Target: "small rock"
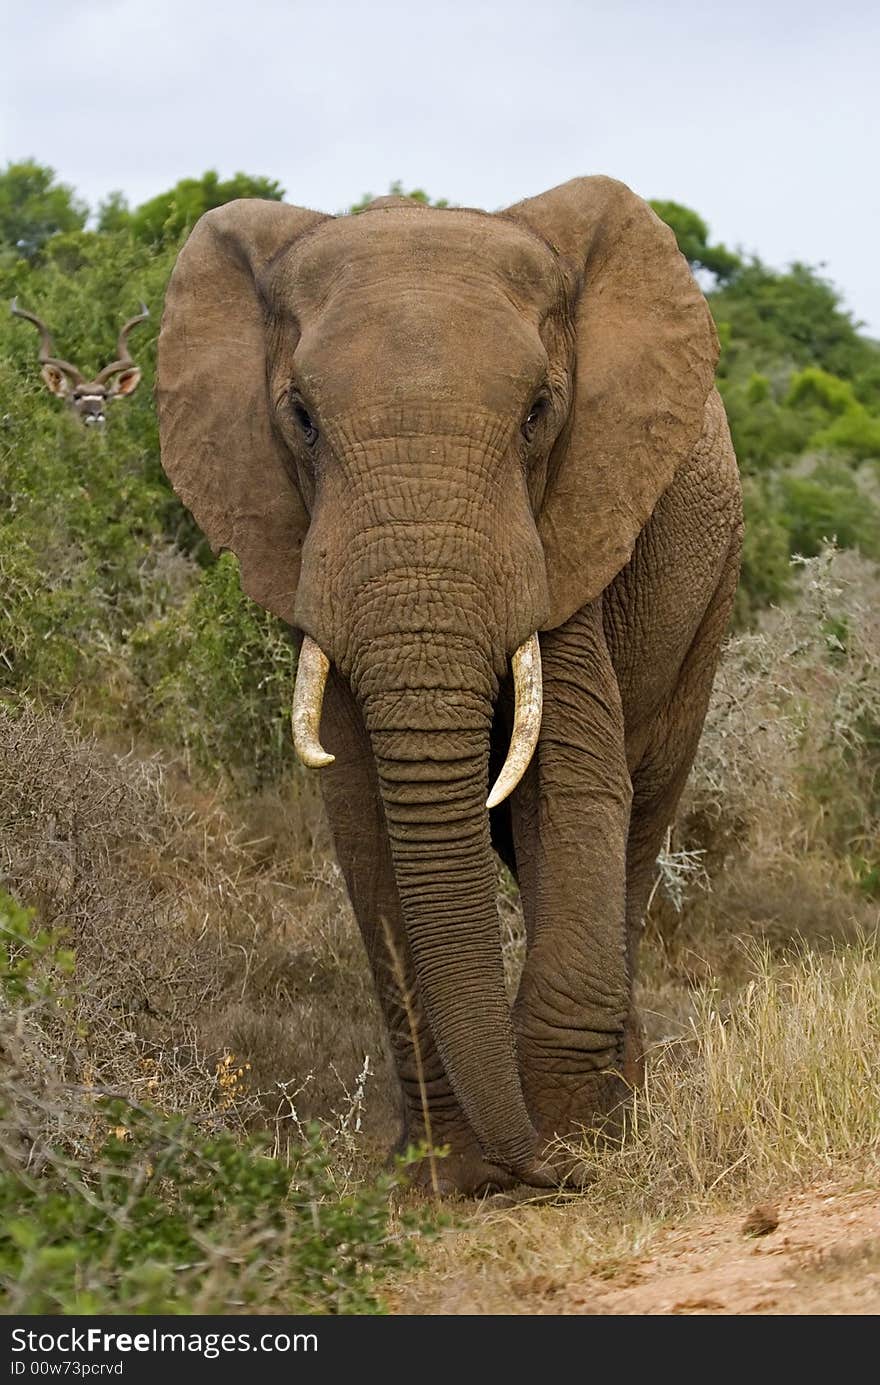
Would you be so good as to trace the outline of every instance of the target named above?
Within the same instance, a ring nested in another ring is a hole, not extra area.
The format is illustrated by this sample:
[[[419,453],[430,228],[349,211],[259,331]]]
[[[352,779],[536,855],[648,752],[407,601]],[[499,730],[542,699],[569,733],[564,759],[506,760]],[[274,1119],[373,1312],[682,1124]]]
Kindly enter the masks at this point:
[[[753,1236],[764,1236],[774,1231],[779,1226],[779,1216],[778,1209],[770,1204],[761,1204],[754,1207],[748,1214],[741,1228],[744,1235]]]

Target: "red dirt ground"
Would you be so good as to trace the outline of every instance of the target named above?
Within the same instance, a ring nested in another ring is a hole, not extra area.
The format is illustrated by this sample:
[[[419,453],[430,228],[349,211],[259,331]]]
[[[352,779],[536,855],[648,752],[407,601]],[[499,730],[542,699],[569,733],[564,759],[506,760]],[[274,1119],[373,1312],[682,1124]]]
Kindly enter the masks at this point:
[[[538,1312],[643,1315],[753,1315],[871,1315],[880,1313],[880,1194],[875,1190],[843,1194],[829,1189],[812,1189],[779,1201],[772,1207],[758,1209],[758,1217],[729,1216],[666,1231],[650,1256],[630,1262],[611,1280],[592,1278],[559,1288]],[[772,1222],[774,1212],[779,1225],[764,1235],[747,1234],[746,1223]]]

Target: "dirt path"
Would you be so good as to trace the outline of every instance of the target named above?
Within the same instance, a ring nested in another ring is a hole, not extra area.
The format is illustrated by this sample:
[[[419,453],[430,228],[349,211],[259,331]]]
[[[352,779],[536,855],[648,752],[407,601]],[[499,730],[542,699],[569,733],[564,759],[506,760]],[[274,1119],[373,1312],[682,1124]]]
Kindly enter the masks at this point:
[[[644,1253],[621,1258],[584,1276],[536,1274],[522,1279],[512,1274],[487,1297],[485,1278],[479,1287],[465,1267],[419,1305],[419,1295],[403,1297],[395,1311],[407,1313],[508,1313],[534,1315],[739,1315],[880,1315],[880,1192],[876,1189],[848,1193],[829,1187],[810,1189],[761,1208],[673,1225],[651,1236]]]
[[[763,1207],[755,1218],[729,1217],[667,1234],[650,1258],[635,1262],[614,1281],[588,1280],[581,1286],[569,1285],[558,1308],[566,1313],[731,1315],[736,1314],[880,1314],[880,1195],[875,1191],[843,1195],[815,1190],[795,1196],[771,1209],[779,1219],[776,1229],[761,1235],[743,1233],[746,1221],[763,1221]]]

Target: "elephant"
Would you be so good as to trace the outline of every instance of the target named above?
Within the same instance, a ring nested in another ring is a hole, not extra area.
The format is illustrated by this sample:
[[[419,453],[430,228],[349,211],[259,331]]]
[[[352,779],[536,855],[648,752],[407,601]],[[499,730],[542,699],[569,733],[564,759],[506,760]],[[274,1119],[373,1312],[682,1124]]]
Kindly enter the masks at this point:
[[[297,751],[319,774],[334,846],[367,950],[400,1084],[404,1141],[448,1147],[431,1176],[442,1190],[473,1194],[520,1184],[551,1189],[576,1175],[559,1142],[620,1120],[641,1068],[643,1039],[632,992],[637,950],[659,850],[695,754],[737,582],[742,533],[740,480],[724,410],[714,383],[718,341],[706,301],[671,232],[623,182],[588,175],[494,213],[380,197],[359,214],[332,216],[282,203],[240,199],[205,214],[182,249],[169,282],[159,346],[157,393],[164,470],[215,549],[237,554],[244,592],[294,627],[300,646],[293,715]],[[497,902],[497,858],[517,879],[526,927],[526,956],[515,1002],[506,996]]]

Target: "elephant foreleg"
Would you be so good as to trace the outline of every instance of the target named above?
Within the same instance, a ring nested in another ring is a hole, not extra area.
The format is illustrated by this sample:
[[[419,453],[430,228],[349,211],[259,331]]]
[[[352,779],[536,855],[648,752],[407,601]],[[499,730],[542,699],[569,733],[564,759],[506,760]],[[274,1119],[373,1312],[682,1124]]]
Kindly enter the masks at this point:
[[[721,570],[719,580],[684,659],[674,689],[652,722],[648,736],[640,737],[639,758],[632,771],[633,799],[627,863],[627,931],[631,970],[634,966],[646,908],[656,876],[656,862],[667,828],[672,821],[699,743],[723,638],[728,625],[736,589],[739,567],[740,535],[737,531]]]
[[[523,1087],[532,1119],[545,1139],[574,1134],[581,1127],[594,1125],[620,1106],[627,1090],[622,1078],[631,992],[625,928],[625,867],[631,796],[619,691],[603,633],[598,602],[576,614],[566,625],[542,638],[544,717],[537,752],[512,806],[517,863],[528,937],[528,951],[514,1014]]]

